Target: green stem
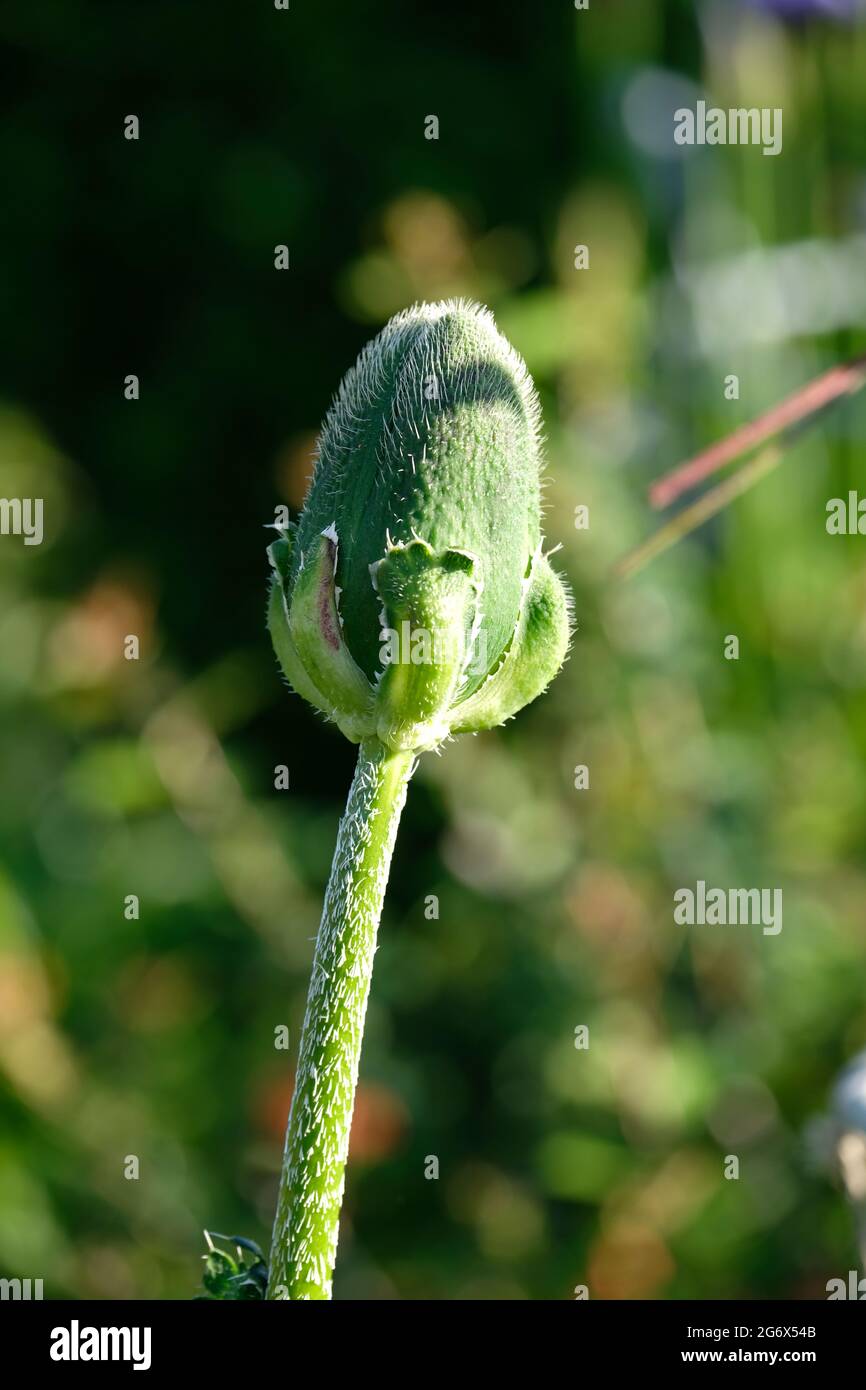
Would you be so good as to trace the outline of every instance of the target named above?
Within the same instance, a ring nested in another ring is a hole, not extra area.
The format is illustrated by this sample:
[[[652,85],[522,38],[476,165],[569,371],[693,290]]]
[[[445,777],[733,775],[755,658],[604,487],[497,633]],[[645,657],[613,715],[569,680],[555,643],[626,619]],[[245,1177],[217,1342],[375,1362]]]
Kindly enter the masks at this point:
[[[344,817],[341,822],[318,935],[283,1159],[279,1197],[272,1241],[268,1295],[269,1299],[330,1299],[353,1107],[378,926],[399,822],[416,755],[389,751],[375,738],[362,742]]]
[[[641,570],[652,559],[668,550],[677,541],[693,531],[780,463],[785,453],[781,441],[775,441],[759,452],[735,473],[704,493],[697,501],[685,508],[619,561],[615,570],[616,577],[624,579]]]

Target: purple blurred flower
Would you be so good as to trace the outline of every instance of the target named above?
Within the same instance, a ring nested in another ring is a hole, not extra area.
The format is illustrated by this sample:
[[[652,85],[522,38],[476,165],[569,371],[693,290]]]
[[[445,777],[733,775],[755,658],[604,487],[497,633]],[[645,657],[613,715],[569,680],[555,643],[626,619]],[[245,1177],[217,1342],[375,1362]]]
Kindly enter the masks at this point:
[[[792,20],[801,20],[813,17],[827,17],[842,20],[854,19],[863,12],[864,6],[863,0],[746,0],[753,7]]]
[[[866,1134],[866,1050],[855,1056],[842,1072],[836,1084],[833,1094],[833,1106],[835,1114],[841,1125],[846,1131],[856,1131]]]

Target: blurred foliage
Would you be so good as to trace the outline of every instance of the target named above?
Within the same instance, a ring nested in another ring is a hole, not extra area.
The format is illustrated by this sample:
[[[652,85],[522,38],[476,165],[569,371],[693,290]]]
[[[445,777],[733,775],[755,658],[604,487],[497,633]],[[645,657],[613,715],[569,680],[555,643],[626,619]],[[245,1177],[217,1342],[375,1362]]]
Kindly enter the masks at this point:
[[[824,502],[863,482],[864,403],[844,405],[743,499],[625,586],[610,581],[611,564],[653,527],[644,499],[648,480],[862,346],[866,321],[866,31],[850,6],[657,0],[459,7],[396,3],[258,5],[46,2],[3,9],[5,71],[0,149],[7,185],[0,260],[0,494],[45,498],[45,544],[0,537],[0,1273],[45,1278],[48,1296],[190,1298],[205,1226],[244,1230],[266,1249],[313,942],[353,750],[280,685],[264,626],[266,531],[277,503],[301,503],[313,439],[338,379],[378,324],[410,301],[463,293],[487,301],[539,381],[548,435],[547,531],[575,588],[579,629],[571,662],[545,698],[502,732],[465,740],[422,762],[402,825],[374,975],[335,1292],[338,1298],[561,1299],[588,1282],[593,1297],[817,1297],[857,1260],[850,1215],[804,1138],[844,1060],[865,1044],[866,574],[862,538],[826,535]],[[672,110],[703,95],[721,105],[782,106],[784,150],[673,147]],[[783,887],[784,931],[674,926],[672,892],[701,877],[713,885]],[[141,117],[140,141],[122,138],[126,113]],[[290,766],[290,792],[272,789],[277,763]],[[274,271],[277,243],[290,245],[291,271]],[[141,400],[123,399],[127,373],[141,376]],[[722,659],[726,634],[740,636],[740,661]],[[722,1177],[727,1153],[741,1156],[740,1181]],[[578,243],[591,247],[590,270],[573,269]],[[128,633],[141,638],[140,661],[122,655]],[[423,139],[429,112],[441,120],[440,140]],[[574,529],[577,505],[590,505],[590,530]],[[578,764],[590,767],[590,789],[573,789]]]

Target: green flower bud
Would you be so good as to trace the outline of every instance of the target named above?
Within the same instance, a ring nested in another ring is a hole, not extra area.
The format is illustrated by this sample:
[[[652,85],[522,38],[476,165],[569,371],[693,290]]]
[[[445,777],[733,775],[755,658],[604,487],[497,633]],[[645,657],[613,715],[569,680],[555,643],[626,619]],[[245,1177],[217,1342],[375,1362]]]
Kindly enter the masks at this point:
[[[416,306],[394,317],[363,351],[341,385],[321,433],[313,479],[298,525],[283,531],[268,551],[274,571],[268,620],[278,658],[291,685],[356,743],[374,735],[393,750],[420,751],[436,746],[453,733],[479,730],[500,724],[543,691],[563,662],[570,636],[569,596],[541,550],[539,404],[525,364],[496,329],[489,311],[461,301]]]

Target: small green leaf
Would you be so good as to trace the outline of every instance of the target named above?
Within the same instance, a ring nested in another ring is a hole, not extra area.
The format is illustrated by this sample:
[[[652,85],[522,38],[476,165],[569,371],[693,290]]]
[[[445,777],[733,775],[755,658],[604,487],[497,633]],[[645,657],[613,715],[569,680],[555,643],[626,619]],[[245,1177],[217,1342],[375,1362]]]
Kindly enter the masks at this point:
[[[205,1236],[209,1249],[204,1258],[204,1269],[202,1283],[205,1293],[195,1296],[199,1300],[218,1300],[223,1301],[265,1299],[268,1273],[260,1247],[247,1238],[206,1231]],[[237,1257],[216,1247],[214,1240],[234,1247]],[[243,1255],[253,1256],[253,1262],[248,1264]]]
[[[552,569],[546,557],[539,551],[534,558],[515,633],[500,665],[477,691],[454,710],[452,728],[453,733],[474,732],[499,726],[540,695],[560,669],[567,653],[571,629],[570,597],[561,579]]]
[[[289,633],[296,652],[310,678],[323,698],[326,711],[355,742],[372,731],[373,688],[353,659],[344,639],[335,590],[335,571],[337,543],[333,534],[323,533],[314,542],[304,557],[288,606]]]

